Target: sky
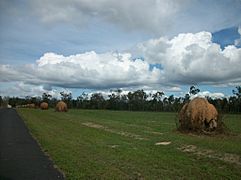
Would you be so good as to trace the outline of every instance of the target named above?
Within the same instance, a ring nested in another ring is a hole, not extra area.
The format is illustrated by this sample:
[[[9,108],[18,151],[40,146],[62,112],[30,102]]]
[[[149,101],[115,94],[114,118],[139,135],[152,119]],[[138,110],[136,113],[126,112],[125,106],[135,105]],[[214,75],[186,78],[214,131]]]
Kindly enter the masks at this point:
[[[45,92],[57,97],[61,91],[71,92],[75,98],[83,92],[99,92],[106,93],[113,89],[119,88],[125,91],[133,91],[139,89],[143,89],[149,92],[162,91],[167,95],[183,96],[188,92],[191,85],[195,85],[200,89],[202,94],[214,97],[223,97],[232,95],[232,89],[241,84],[241,0],[147,0],[67,0],[0,0],[0,96],[40,96]]]

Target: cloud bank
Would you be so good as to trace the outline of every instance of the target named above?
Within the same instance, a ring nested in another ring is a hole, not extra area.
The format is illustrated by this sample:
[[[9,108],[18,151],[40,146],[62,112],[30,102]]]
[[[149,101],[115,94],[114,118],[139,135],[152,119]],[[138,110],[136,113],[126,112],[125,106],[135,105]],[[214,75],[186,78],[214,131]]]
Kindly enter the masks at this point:
[[[33,64],[28,64],[21,66],[6,65],[4,64],[0,65],[0,82],[10,82],[14,81],[23,82],[24,84],[41,85],[50,89],[53,86],[68,88],[79,88],[98,89],[121,88],[144,87],[147,89],[157,89],[162,86],[177,87],[181,85],[201,84],[222,85],[232,85],[241,84],[241,49],[232,45],[226,47],[222,50],[219,45],[212,42],[212,35],[208,32],[200,32],[195,34],[191,33],[181,34],[171,39],[164,38],[154,39],[139,44],[132,50],[125,53],[117,53],[109,52],[100,54],[93,51],[69,56],[65,56],[53,53],[46,53]]]
[[[131,55],[127,53],[118,54],[116,53],[110,53],[98,54],[93,51],[85,53],[69,56],[65,56],[52,53],[46,53],[34,64],[30,64],[20,67],[14,67],[7,65],[1,65],[0,68],[1,74],[5,74],[0,79],[2,81],[22,81],[29,84],[40,84],[70,88],[89,88],[98,89],[120,87],[137,86],[159,82],[157,81],[160,76],[160,71],[156,67],[150,71],[148,63],[139,59],[132,60]]]
[[[32,2],[32,7],[33,11],[37,13],[43,23],[47,23],[48,24],[65,22],[66,23],[72,23],[76,25],[81,27],[86,25],[90,21],[94,19],[113,24],[117,25],[127,30],[144,30],[158,32],[157,29],[161,30],[163,32],[167,30],[171,25],[175,15],[187,5],[189,0],[185,0],[181,2],[176,0],[162,1],[164,0],[153,0],[145,1],[133,0],[123,1],[109,0],[91,1],[81,0],[77,1],[73,0],[67,1],[63,0],[43,1],[37,0]]]

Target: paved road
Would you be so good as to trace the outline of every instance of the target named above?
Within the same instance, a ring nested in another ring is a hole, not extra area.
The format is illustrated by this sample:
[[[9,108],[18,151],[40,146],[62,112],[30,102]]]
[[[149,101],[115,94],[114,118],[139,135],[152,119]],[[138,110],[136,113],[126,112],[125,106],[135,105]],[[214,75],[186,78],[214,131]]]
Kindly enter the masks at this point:
[[[53,167],[53,163],[44,154],[37,143],[32,137],[29,133],[28,130],[22,120],[14,109],[8,109],[0,109],[0,180],[56,180],[60,180],[64,179],[62,174]]]

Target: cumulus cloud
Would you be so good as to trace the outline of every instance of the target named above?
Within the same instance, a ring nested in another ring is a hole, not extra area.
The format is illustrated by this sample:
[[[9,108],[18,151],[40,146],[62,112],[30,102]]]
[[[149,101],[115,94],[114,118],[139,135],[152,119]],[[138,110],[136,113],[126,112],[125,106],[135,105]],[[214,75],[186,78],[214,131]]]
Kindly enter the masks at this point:
[[[131,54],[125,53],[120,54],[116,53],[110,53],[98,54],[93,51],[86,53],[68,56],[59,55],[54,53],[46,53],[34,64],[25,65],[24,67],[13,68],[12,66],[4,65],[0,65],[0,72],[5,75],[0,77],[0,81],[17,81],[19,80],[29,84],[41,84],[54,86],[78,88],[86,88],[99,89],[117,87],[139,86],[144,85],[150,85],[159,81],[161,71],[155,67],[150,71],[148,62],[138,59],[132,60]]]
[[[160,64],[162,68],[162,74],[165,78],[165,81],[174,83],[183,84],[197,84],[201,83],[210,84],[214,84],[241,83],[241,49],[234,46],[226,46],[223,51],[218,44],[212,42],[212,37],[211,33],[207,32],[200,32],[195,34],[191,33],[181,34],[171,39],[161,38],[157,39],[153,39],[139,44],[133,51],[136,56],[140,56],[144,57],[145,61],[152,64]]]
[[[228,46],[221,50],[219,45],[212,42],[212,35],[208,32],[200,32],[195,34],[191,33],[182,34],[170,39],[165,38],[153,39],[139,44],[134,48],[133,52],[119,53],[108,52],[106,53],[97,53],[93,51],[75,55],[65,56],[53,53],[46,53],[33,64],[21,65],[23,66],[0,65],[0,82],[8,82],[17,81],[32,85],[40,85],[46,90],[51,90],[51,87],[78,88],[96,89],[125,88],[141,87],[147,90],[155,90],[164,87],[170,91],[180,91],[180,85],[204,84],[217,85],[224,85],[241,84],[241,49],[234,46]],[[134,57],[143,57],[138,59]]]
[[[146,30],[146,31],[158,34],[176,34],[182,32],[195,32],[203,30],[213,31],[237,25],[241,23],[240,17],[241,7],[241,2],[236,0],[227,1],[223,0],[215,1],[181,0],[150,0],[146,1],[134,0],[123,1],[109,0],[90,1],[84,0],[71,0],[67,1],[63,0],[54,0],[50,1],[46,0],[36,0],[31,2],[33,12],[37,14],[44,23],[52,24],[58,22],[65,22],[75,24],[79,26],[84,26],[92,19],[96,19],[118,25],[128,30]]]

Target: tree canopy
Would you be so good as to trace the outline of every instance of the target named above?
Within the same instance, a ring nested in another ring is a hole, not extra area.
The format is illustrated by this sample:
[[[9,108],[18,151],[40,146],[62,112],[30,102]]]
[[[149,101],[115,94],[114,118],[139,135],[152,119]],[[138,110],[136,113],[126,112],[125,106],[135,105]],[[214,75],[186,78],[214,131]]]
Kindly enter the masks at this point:
[[[196,88],[195,86],[191,86],[189,92],[183,97],[175,97],[174,95],[166,96],[163,91],[158,91],[154,93],[147,93],[142,89],[127,93],[123,93],[121,89],[111,90],[109,94],[105,97],[102,93],[96,93],[88,94],[84,92],[76,98],[74,100],[71,93],[60,92],[61,98],[67,104],[69,108],[90,109],[101,109],[118,110],[141,111],[156,111],[175,112],[179,111],[184,104],[190,100],[190,96],[194,95],[200,92],[200,89]],[[241,113],[241,86],[237,86],[233,91],[233,95],[229,97],[225,97],[221,99],[213,99],[209,97],[206,97],[210,103],[212,103],[220,112],[227,113]],[[25,98],[13,97],[4,97],[0,96],[0,102],[2,107],[5,104],[9,104],[15,107],[19,105],[29,104],[34,103],[38,107],[41,102],[44,101],[49,103],[49,107],[55,107],[58,100],[47,93],[43,93],[42,97],[34,97],[26,96]]]

